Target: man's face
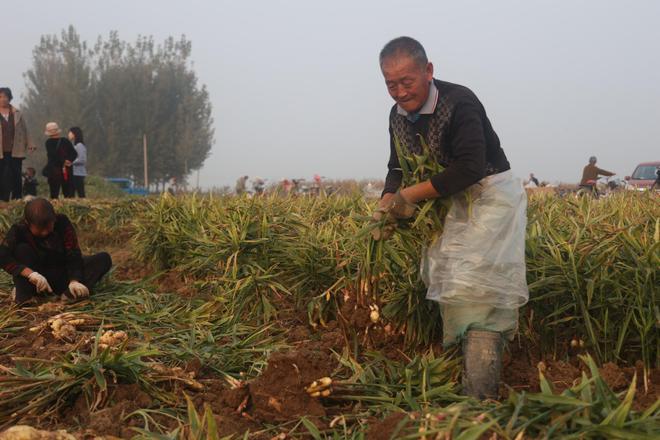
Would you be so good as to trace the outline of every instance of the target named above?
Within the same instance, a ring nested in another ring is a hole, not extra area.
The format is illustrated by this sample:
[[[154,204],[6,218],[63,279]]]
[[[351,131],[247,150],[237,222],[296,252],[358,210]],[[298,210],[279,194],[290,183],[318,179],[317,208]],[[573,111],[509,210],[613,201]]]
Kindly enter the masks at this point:
[[[419,66],[411,57],[404,55],[394,55],[384,60],[382,64],[381,68],[389,93],[399,106],[409,113],[418,111],[424,104],[428,97],[430,87],[430,83],[433,77],[433,67],[430,62],[424,67]]]
[[[46,227],[39,227],[35,225],[30,224],[29,227],[31,234],[36,237],[40,238],[44,238],[48,236],[53,232],[54,228],[54,222],[50,222]]]
[[[0,107],[1,107],[5,108],[9,106],[10,102],[10,101],[7,95],[3,93],[0,93]]]

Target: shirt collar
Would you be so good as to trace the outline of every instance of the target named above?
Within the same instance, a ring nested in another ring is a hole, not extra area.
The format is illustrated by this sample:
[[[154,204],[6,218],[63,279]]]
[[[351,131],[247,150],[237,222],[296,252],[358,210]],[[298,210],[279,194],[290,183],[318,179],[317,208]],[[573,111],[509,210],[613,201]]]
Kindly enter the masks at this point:
[[[433,80],[432,80],[430,84],[429,93],[427,99],[423,105],[418,112],[410,114],[405,110],[401,106],[397,105],[397,111],[399,115],[405,116],[409,118],[418,119],[419,115],[424,114],[433,114],[435,110],[438,100],[439,92]]]

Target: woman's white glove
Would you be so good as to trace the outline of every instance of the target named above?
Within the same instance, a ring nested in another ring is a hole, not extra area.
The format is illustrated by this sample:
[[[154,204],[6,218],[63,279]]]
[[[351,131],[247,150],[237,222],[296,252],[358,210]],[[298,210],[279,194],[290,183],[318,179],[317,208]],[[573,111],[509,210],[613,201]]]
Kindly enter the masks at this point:
[[[33,271],[28,277],[28,281],[34,285],[35,285],[36,289],[39,293],[46,291],[52,293],[53,291],[46,278],[42,275],[37,272]]]
[[[69,290],[71,293],[76,299],[89,296],[89,290],[86,286],[81,283],[77,281],[71,281],[68,286]]]

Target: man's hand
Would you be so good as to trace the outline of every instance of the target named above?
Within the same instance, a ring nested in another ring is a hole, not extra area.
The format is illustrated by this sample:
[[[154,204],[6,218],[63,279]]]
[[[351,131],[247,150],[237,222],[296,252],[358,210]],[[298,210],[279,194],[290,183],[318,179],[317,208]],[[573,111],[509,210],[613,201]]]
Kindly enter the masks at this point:
[[[398,192],[394,194],[389,203],[389,207],[387,211],[392,216],[397,219],[407,219],[412,218],[417,208],[417,206],[409,202],[403,195],[400,190]]]
[[[387,212],[380,208],[374,212],[372,216],[372,224],[378,224],[379,226],[371,231],[372,238],[377,241],[380,240],[385,240],[389,239],[392,235],[396,227],[397,222],[396,218],[390,216]]]
[[[77,281],[71,281],[68,286],[69,290],[73,296],[77,299],[90,296],[89,295],[89,290],[86,286],[81,283]]]
[[[35,285],[36,289],[39,293],[46,291],[52,293],[53,291],[46,278],[42,275],[37,272],[32,271],[28,277],[28,281],[34,285]]]
[[[64,166],[68,167],[72,166],[72,162],[68,160],[65,160],[64,162]]]
[[[379,208],[374,213],[372,217],[372,222],[380,225],[379,227],[372,230],[372,236],[374,240],[390,239],[396,227],[398,219],[407,219],[413,216],[417,207],[413,204],[409,203],[401,193],[401,191],[394,194],[389,193],[384,196],[379,204]]]
[[[381,210],[385,210],[390,206],[392,198],[394,197],[394,193],[387,193],[382,196],[382,197],[379,203],[379,209]]]

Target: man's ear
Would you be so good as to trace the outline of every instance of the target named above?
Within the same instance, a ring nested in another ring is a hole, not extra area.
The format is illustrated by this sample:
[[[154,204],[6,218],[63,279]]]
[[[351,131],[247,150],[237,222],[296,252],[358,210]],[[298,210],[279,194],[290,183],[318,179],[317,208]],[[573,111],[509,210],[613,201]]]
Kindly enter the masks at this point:
[[[426,66],[425,73],[429,82],[432,81],[433,77],[434,69],[433,65],[430,61]]]

